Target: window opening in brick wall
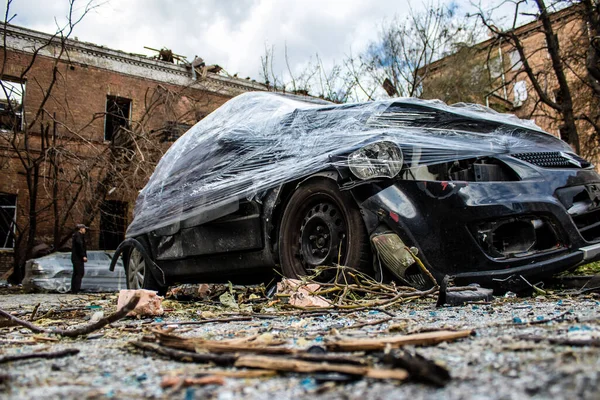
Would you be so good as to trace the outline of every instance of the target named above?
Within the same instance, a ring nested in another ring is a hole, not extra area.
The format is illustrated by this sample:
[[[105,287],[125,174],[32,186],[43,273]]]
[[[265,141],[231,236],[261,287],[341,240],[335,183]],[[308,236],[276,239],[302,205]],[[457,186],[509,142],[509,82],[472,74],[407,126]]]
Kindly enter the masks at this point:
[[[488,62],[487,67],[489,71],[491,79],[495,79],[500,77],[502,74],[502,67],[503,69],[502,63],[500,57],[495,57],[488,60]]]
[[[514,94],[513,105],[515,107],[521,107],[528,98],[528,94],[526,82],[527,81],[522,80],[515,82],[513,89],[513,96]]]
[[[561,91],[559,89],[555,89],[554,91],[553,89],[554,98],[555,102],[559,105],[562,105],[563,101],[563,99]]]
[[[0,193],[0,249],[13,249],[14,247],[16,227],[15,223],[16,217],[16,208],[17,196],[13,194]]]
[[[521,69],[523,65],[521,60],[520,55],[517,50],[516,50],[509,52],[509,56],[511,65],[511,70],[513,71],[517,71]]]
[[[99,248],[105,250],[115,250],[120,243],[125,239],[125,232],[127,225],[127,202],[108,200],[101,205]]]
[[[104,139],[108,141],[113,139],[117,132],[122,128],[128,129],[129,125],[132,100],[130,99],[114,96],[107,96],[106,105],[105,130]]]
[[[21,131],[23,121],[22,117],[23,113],[23,103],[25,88],[25,82],[14,79],[5,78],[0,80],[0,131]]]

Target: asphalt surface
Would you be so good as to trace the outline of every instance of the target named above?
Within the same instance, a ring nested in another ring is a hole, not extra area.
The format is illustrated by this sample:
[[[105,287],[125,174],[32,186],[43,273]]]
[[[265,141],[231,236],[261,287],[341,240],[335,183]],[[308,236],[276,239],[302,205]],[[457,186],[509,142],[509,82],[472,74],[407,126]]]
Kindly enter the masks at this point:
[[[87,336],[74,339],[35,334],[20,326],[0,327],[0,357],[42,351],[53,351],[76,348],[80,354],[57,359],[33,359],[0,363],[0,399],[167,398],[196,399],[301,399],[305,398],[344,399],[392,399],[397,398],[426,399],[598,399],[600,380],[600,350],[594,340],[600,339],[600,298],[595,294],[568,296],[564,291],[542,296],[526,298],[498,297],[489,303],[437,308],[434,299],[424,299],[387,310],[394,315],[391,321],[357,329],[343,328],[354,324],[385,319],[387,315],[376,310],[342,315],[334,313],[317,317],[281,316],[267,307],[261,311],[276,318],[198,325],[177,325],[178,322],[204,318],[229,316],[232,310],[199,302],[165,301],[166,314],[161,318],[124,319]],[[200,375],[211,366],[178,362],[132,349],[128,342],[142,338],[154,327],[167,324],[174,327],[182,336],[224,339],[267,333],[299,348],[326,343],[334,334],[355,337],[377,337],[439,329],[475,329],[473,336],[453,342],[424,347],[409,346],[408,350],[419,354],[447,368],[453,377],[443,389],[416,382],[396,382],[361,379],[351,382],[321,382],[310,374],[289,374],[253,379],[225,378],[225,384],[162,389],[161,382],[168,376],[191,377]],[[116,294],[84,295],[26,294],[4,289],[0,293],[0,308],[27,318],[36,305],[40,303],[36,324],[48,327],[66,327],[86,323],[100,310],[106,315],[116,310]],[[522,339],[531,336],[588,344],[580,346]],[[73,311],[47,313],[61,308]]]

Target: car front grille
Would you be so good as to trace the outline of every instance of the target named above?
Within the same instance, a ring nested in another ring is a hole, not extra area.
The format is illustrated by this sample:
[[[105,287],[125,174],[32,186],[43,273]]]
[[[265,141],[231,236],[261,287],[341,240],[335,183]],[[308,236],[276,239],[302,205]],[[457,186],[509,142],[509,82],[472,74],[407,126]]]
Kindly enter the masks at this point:
[[[511,154],[512,157],[519,159],[544,168],[586,168],[591,165],[589,162],[575,154],[571,153],[561,152],[555,151],[557,152],[532,152]]]

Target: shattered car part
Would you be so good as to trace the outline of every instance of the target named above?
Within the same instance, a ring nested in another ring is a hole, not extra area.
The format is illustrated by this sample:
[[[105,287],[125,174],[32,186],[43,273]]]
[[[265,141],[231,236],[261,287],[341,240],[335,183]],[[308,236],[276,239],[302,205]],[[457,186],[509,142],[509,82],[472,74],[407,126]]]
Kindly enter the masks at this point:
[[[452,288],[448,288],[445,298],[445,304],[452,306],[457,306],[465,304],[471,302],[488,302],[493,300],[493,289],[482,288],[476,284],[472,284],[467,287],[472,287],[472,290],[452,291]]]
[[[424,273],[417,262],[416,253],[419,251],[415,248],[409,249],[399,237],[397,234],[388,232],[379,233],[375,232],[371,237],[371,241],[375,250],[382,262],[393,275],[397,279],[411,286],[421,289],[427,289],[436,284],[432,282],[428,275]]]
[[[26,261],[23,285],[27,290],[35,290],[56,291],[60,293],[70,292],[73,269],[70,252],[57,252],[46,256]],[[126,288],[125,275],[122,261],[115,257],[115,262],[121,267],[112,272],[108,270],[112,257],[104,251],[88,251],[88,260],[85,264],[85,272],[82,281],[81,290],[86,291],[98,292],[107,291],[115,291]]]
[[[514,275],[537,281],[581,263],[600,259],[600,177],[590,163],[573,153],[567,144],[539,129],[535,124],[476,105],[446,105],[438,101],[398,99],[357,104],[317,104],[292,97],[268,93],[246,93],[231,100],[187,131],[164,155],[145,188],[140,192],[127,236],[140,246],[128,244],[122,248],[128,274],[140,278],[129,282],[130,286],[157,289],[173,282],[225,281],[229,279],[261,280],[278,264],[286,277],[309,275],[319,266],[339,264],[372,274],[374,256],[380,249],[370,241],[374,232],[393,232],[408,248],[417,248],[420,260],[437,280],[448,274],[460,285],[477,282],[485,286],[517,284],[507,278]],[[402,268],[384,265],[402,275]],[[389,264],[395,257],[386,256]]]

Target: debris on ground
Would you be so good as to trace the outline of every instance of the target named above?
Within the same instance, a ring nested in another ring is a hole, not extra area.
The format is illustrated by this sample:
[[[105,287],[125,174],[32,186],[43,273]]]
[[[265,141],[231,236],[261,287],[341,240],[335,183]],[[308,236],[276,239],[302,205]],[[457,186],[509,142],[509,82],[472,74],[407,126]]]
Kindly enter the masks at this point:
[[[132,290],[126,289],[119,291],[117,306],[117,310],[121,310],[131,299],[137,296],[139,300],[136,307],[131,311],[129,312],[128,316],[160,316],[164,314],[164,310],[161,303],[163,298],[154,291],[142,289]]]
[[[123,318],[131,312],[138,304],[140,299],[139,294],[134,294],[124,305],[114,313],[105,318],[101,318],[94,322],[72,329],[46,328],[38,326],[32,323],[18,318],[0,308],[0,316],[3,317],[16,324],[24,327],[35,333],[55,334],[68,337],[76,337],[89,334]],[[53,340],[50,338],[44,338],[44,340]]]
[[[493,300],[493,290],[491,289],[481,287],[477,284],[472,284],[465,287],[447,287],[445,279],[440,288],[440,292],[438,298],[437,305],[440,306],[446,305],[451,306],[458,306],[469,303],[478,302],[488,302]]]
[[[288,304],[299,307],[327,307],[331,305],[331,303],[321,296],[313,294],[319,290],[321,286],[316,283],[305,283],[300,280],[294,279],[288,279],[284,278],[282,281],[277,283],[277,295],[282,296],[289,295]]]
[[[0,295],[0,362],[5,372],[0,377],[0,397],[10,399],[43,397],[58,398],[104,397],[109,398],[173,397],[182,398],[303,398],[325,393],[332,399],[352,393],[358,398],[440,397],[454,399],[469,397],[490,398],[594,398],[600,385],[596,351],[600,344],[600,303],[595,293],[578,293],[544,287],[545,294],[521,298],[509,295],[452,305],[447,296],[443,306],[436,307],[440,292],[468,294],[481,290],[473,287],[446,287],[423,290],[376,281],[348,268],[336,279],[321,283],[309,278],[285,284],[274,294],[261,286],[242,286],[227,284],[185,285],[170,289],[171,296],[162,302],[163,315],[129,315],[137,304],[118,309],[117,294],[71,295],[27,294],[12,290]],[[289,303],[291,295],[301,287],[310,296],[320,296],[327,304],[314,307]]]
[[[155,339],[145,338],[148,343],[140,342],[131,342],[135,348],[149,350],[163,356],[171,357],[177,360],[203,363],[211,362],[217,365],[251,368],[269,371],[307,373],[335,373],[379,379],[390,379],[402,381],[411,377],[406,368],[390,368],[377,364],[378,358],[365,356],[363,351],[373,351],[410,345],[430,345],[466,337],[473,333],[469,331],[452,332],[439,331],[420,334],[392,337],[385,340],[371,339],[340,339],[326,345],[326,348],[311,346],[303,349],[291,347],[288,341],[270,337],[266,340],[260,335],[218,341],[177,336],[162,330],[154,330]],[[416,371],[423,375],[425,361],[422,357],[418,359],[419,365],[411,365],[411,358],[404,358],[404,366],[409,365],[411,370]],[[449,372],[439,365],[435,373],[440,374],[440,370],[444,371],[443,375],[449,377]],[[421,381],[434,381],[439,384],[442,380],[435,378],[427,379],[420,375]],[[341,357],[331,352],[345,352]],[[349,354],[358,351],[362,354]]]
[[[166,298],[180,300],[208,300],[213,298],[218,292],[218,295],[222,294],[226,289],[226,285],[220,285],[201,283],[203,284],[186,284],[170,287],[166,295]]]

